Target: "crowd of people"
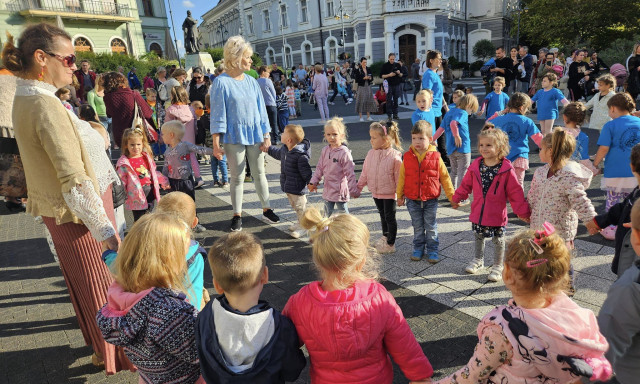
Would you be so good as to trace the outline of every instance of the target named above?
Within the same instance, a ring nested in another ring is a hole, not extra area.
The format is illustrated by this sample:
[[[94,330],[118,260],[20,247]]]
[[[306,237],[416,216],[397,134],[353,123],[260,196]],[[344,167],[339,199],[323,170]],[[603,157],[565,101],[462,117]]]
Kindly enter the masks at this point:
[[[558,76],[551,72],[541,73],[539,90],[529,98],[529,82],[514,79],[501,63],[522,61],[525,73],[528,65],[526,46],[508,57],[499,49],[489,92],[481,104],[471,92],[453,91],[440,52],[430,50],[425,61],[406,68],[391,53],[380,74],[384,82],[373,96],[373,75],[364,57],[357,66],[294,68],[283,73],[277,66],[252,68],[252,46],[240,36],[229,37],[224,47],[224,62],[212,75],[194,67],[189,83],[185,70],[160,68],[140,84],[133,68],[127,77],[121,71],[95,74],[86,60],[77,67],[71,38],[64,30],[46,23],[28,26],[15,44],[12,38],[3,48],[1,80],[10,95],[11,120],[2,120],[3,148],[23,170],[23,190],[12,197],[29,197],[24,210],[45,224],[66,283],[85,342],[93,348],[92,362],[111,375],[121,370],[139,371],[141,381],[151,383],[279,383],[296,380],[307,363],[300,346],[308,348],[312,383],[390,383],[393,379],[391,357],[414,384],[432,381],[433,369],[391,294],[379,283],[380,255],[396,252],[398,205],[407,207],[414,233],[410,260],[439,263],[438,202],[442,189],[454,209],[471,204],[470,217],[476,252],[463,270],[470,274],[487,273],[488,281],[503,282],[514,298],[486,315],[478,326],[478,344],[468,364],[437,383],[540,382],[574,383],[581,378],[606,381],[615,373],[621,384],[633,383],[637,373],[639,311],[637,307],[640,241],[640,123],[633,95],[617,91],[616,77],[598,73],[597,94],[586,103],[571,101],[556,89]],[[298,219],[288,230],[294,239],[308,235],[320,280],[302,287],[280,312],[259,297],[270,276],[260,240],[241,231],[245,179],[252,178],[267,221],[280,221],[271,207],[265,167],[266,154],[281,161],[280,185]],[[570,300],[575,291],[572,261],[573,242],[581,221],[592,235],[599,232],[616,243],[612,271],[618,275],[599,316]],[[198,157],[209,157],[216,185],[229,186],[232,209],[230,233],[218,239],[207,253],[190,235],[203,229],[197,215],[195,189],[202,185]],[[343,119],[329,116],[328,107],[339,93],[347,104],[353,102],[353,81],[357,86],[355,109],[360,116],[378,112],[381,96],[385,96],[387,119],[369,124],[370,147],[358,178],[347,140],[348,129]],[[310,144],[301,125],[289,123],[301,113],[299,101],[312,95],[321,113],[326,144],[314,169],[310,163]],[[380,215],[382,234],[370,249],[370,229],[349,211],[349,199],[358,198],[366,186]],[[396,107],[404,102],[406,80],[414,81],[416,109],[412,116],[410,149],[403,153]],[[598,216],[585,192],[603,162],[607,213]],[[598,149],[591,161],[587,136],[580,129],[591,106],[599,128]],[[469,115],[486,113],[487,121],[478,136],[478,157],[472,163]],[[524,178],[529,166],[529,138],[538,146],[543,166],[535,170],[529,190],[525,193]],[[506,240],[507,201],[516,215],[531,227]],[[203,281],[205,258],[209,262],[217,297],[211,300]],[[322,185],[323,211],[307,206],[306,196]],[[488,270],[484,267],[485,239],[492,238],[495,254]],[[126,235],[123,207],[131,211],[135,222]],[[525,115],[536,101],[540,128]],[[554,127],[561,103],[564,127]],[[113,166],[110,150],[122,153]],[[574,64],[582,62],[583,53],[576,53]],[[599,72],[605,67],[592,55]]]

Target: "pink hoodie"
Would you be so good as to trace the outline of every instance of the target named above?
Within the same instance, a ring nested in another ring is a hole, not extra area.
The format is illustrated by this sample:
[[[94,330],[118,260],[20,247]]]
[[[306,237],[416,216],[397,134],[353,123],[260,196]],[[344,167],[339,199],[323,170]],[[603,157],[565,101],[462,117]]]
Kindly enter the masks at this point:
[[[361,174],[357,184],[360,193],[366,184],[375,199],[396,199],[396,188],[402,164],[402,154],[397,150],[390,147],[385,149],[371,149],[365,158]]]
[[[178,120],[182,122],[185,126],[185,136],[182,140],[190,143],[195,144],[196,130],[196,124],[197,120],[194,109],[190,105],[177,104],[173,104],[166,109],[165,121]]]
[[[348,202],[351,195],[358,197],[359,193],[355,176],[353,159],[350,150],[344,144],[337,148],[332,148],[328,144],[322,151],[310,184],[317,185],[324,178],[324,183],[322,196],[325,201],[334,202]]]

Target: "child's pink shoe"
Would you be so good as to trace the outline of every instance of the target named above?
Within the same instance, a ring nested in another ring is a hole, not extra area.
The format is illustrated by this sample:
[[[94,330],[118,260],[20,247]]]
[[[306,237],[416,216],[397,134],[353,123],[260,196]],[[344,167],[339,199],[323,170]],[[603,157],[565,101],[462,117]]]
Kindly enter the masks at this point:
[[[615,240],[616,226],[608,226],[608,227],[604,229],[600,232],[603,237],[608,240]]]

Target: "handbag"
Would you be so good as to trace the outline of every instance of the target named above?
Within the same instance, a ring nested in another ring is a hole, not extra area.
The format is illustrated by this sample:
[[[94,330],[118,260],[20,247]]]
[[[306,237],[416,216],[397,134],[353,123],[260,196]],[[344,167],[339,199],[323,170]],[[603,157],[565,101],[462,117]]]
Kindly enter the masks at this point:
[[[115,180],[112,184],[112,193],[113,203],[114,209],[119,207],[123,205],[126,201],[127,193],[123,183]]]
[[[19,198],[27,197],[27,184],[23,165],[19,153],[17,143],[15,138],[0,138],[0,196]]]
[[[134,101],[135,108],[134,112],[134,116],[131,127],[132,129],[139,128],[143,129],[147,137],[148,142],[151,143],[157,142],[158,138],[158,133],[148,121],[144,118],[142,113],[138,104]]]

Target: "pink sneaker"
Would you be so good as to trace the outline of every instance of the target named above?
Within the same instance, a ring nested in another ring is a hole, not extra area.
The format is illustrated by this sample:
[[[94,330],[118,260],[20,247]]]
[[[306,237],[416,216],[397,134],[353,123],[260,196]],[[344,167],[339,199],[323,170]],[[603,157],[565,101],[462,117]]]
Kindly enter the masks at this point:
[[[383,254],[395,253],[396,250],[394,245],[390,245],[385,242],[376,246],[376,251],[377,249],[378,253]]]
[[[604,229],[600,232],[603,237],[608,240],[615,240],[616,226],[608,226],[608,227]]]

